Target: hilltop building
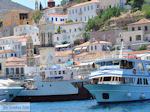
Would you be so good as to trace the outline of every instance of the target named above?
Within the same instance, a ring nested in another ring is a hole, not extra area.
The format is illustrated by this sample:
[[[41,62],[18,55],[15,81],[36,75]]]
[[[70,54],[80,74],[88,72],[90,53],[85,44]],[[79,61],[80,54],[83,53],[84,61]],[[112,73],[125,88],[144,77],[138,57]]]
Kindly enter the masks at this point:
[[[25,25],[29,24],[27,25],[33,25],[34,23],[34,19],[33,21],[32,16],[33,12],[29,12],[24,10],[16,10],[14,11],[8,12],[7,14],[3,15],[3,27],[2,31],[4,38],[5,36],[9,36],[13,35],[13,28],[18,25]]]

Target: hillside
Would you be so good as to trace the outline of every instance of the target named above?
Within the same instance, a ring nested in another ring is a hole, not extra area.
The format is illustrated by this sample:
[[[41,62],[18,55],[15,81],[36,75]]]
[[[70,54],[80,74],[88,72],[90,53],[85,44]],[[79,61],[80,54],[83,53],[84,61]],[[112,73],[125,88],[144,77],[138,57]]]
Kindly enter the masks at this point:
[[[10,0],[0,0],[0,17],[1,19],[2,15],[12,10],[20,9],[25,10],[31,11],[32,9],[29,8],[19,4]]]

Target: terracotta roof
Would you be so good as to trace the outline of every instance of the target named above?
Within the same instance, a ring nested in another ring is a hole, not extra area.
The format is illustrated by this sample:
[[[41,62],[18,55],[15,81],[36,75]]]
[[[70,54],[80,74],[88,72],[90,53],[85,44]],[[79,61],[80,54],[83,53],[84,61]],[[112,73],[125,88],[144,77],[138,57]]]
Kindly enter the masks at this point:
[[[72,50],[66,50],[64,51],[59,51],[55,52],[55,56],[57,57],[61,57],[70,56],[72,55]]]
[[[26,60],[19,58],[15,57],[11,57],[7,59],[6,62],[22,62]]]
[[[6,50],[0,51],[0,54],[9,53],[13,53],[11,52],[16,53],[16,51],[11,49],[10,50]]]
[[[62,8],[64,7],[57,7],[49,8],[51,7],[47,7],[42,9],[44,12],[44,10],[53,9]]]
[[[100,1],[96,0],[92,0],[87,2],[86,2],[74,5],[71,7],[69,8],[73,8],[86,5],[93,3],[98,3]]]
[[[143,50],[141,51],[137,51],[129,52],[126,54],[141,54],[146,53],[150,53],[150,50]]]
[[[48,15],[51,16],[60,16],[58,17],[66,16],[67,17],[69,15],[60,14],[52,13]]]
[[[6,63],[5,66],[25,66],[25,64],[19,63]]]
[[[111,44],[111,42],[103,41],[97,41],[91,42],[89,41],[80,45],[76,46],[76,48],[81,47],[92,45],[103,44]]]
[[[82,53],[75,56],[76,57],[82,57],[88,55],[88,52],[84,52]]]
[[[4,37],[0,38],[0,40],[11,39],[20,38],[25,36],[10,36],[8,37]]]
[[[146,24],[150,23],[150,20],[143,18],[145,19],[142,19],[137,22],[129,24],[130,25],[135,25],[142,24]]]
[[[67,25],[80,24],[85,24],[82,22],[73,22],[69,23],[58,23],[57,25],[63,26]]]

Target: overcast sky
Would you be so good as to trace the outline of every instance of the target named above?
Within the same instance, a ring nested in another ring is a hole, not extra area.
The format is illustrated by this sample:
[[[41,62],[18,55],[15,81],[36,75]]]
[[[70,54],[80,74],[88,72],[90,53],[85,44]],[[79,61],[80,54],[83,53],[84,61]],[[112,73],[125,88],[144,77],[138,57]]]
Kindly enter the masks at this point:
[[[11,1],[17,2],[25,6],[30,7],[30,8],[35,9],[35,0],[13,0]],[[47,6],[47,1],[49,0],[37,0],[42,3],[43,7],[45,7],[45,3]],[[54,0],[56,1],[56,5],[60,4],[61,0]]]

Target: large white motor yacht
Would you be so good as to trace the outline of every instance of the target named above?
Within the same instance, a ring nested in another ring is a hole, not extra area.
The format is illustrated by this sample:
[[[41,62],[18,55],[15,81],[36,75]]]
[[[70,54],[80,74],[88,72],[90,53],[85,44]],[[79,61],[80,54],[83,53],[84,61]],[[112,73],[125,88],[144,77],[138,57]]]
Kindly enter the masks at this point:
[[[146,61],[137,59],[128,59],[120,58],[122,59],[117,58],[119,59],[108,59],[100,60],[96,62],[99,67],[99,69],[98,70],[91,73],[90,78],[92,80],[90,84],[85,85],[85,88],[87,88],[91,94],[95,97],[98,103],[103,103],[118,102],[131,101],[146,100],[150,99],[150,61]]]

